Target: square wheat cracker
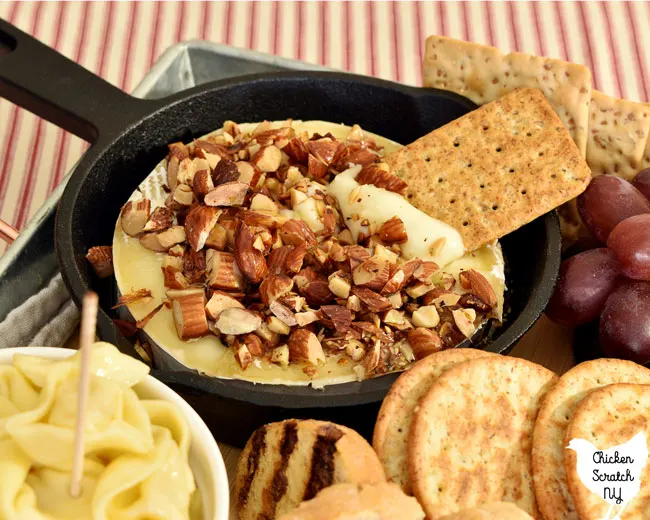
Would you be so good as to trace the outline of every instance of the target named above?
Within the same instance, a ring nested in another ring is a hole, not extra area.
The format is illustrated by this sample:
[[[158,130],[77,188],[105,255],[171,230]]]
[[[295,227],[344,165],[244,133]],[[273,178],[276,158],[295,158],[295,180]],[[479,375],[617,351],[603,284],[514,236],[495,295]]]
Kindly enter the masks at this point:
[[[475,110],[419,139],[385,158],[392,171],[408,183],[407,197],[414,206],[457,229],[462,237],[467,250],[472,251],[509,233],[580,194],[590,181],[590,171],[564,125],[541,92],[536,89],[519,89]]]

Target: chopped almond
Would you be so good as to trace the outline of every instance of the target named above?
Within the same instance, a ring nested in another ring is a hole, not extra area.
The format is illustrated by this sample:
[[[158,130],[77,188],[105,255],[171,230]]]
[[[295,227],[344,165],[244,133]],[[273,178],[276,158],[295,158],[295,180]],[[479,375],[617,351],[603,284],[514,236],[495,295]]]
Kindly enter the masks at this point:
[[[328,282],[328,286],[330,290],[333,294],[339,298],[346,299],[350,296],[351,284],[347,279],[343,277],[341,271],[338,271],[329,276]]]
[[[439,289],[434,289],[425,295],[423,299],[423,303],[427,305],[435,305],[439,307],[447,307],[456,305],[460,299],[460,295],[456,293],[443,290]]]
[[[251,186],[255,186],[261,174],[260,170],[258,169],[250,163],[245,161],[239,161],[235,163],[238,170],[239,176],[239,182],[245,183]]]
[[[252,363],[253,358],[248,348],[245,344],[238,344],[235,353],[235,357],[241,368],[244,372]]]
[[[382,241],[387,244],[402,243],[406,242],[409,239],[403,222],[399,217],[395,216],[382,224],[379,230],[379,236]]]
[[[247,310],[235,307],[231,307],[224,310],[220,313],[215,325],[222,334],[240,335],[249,333],[255,331],[262,323],[260,316]]]
[[[298,325],[298,323],[293,312],[288,308],[282,304],[277,301],[273,301],[269,306],[269,310],[278,318],[288,326],[290,327]]]
[[[364,344],[360,341],[352,338],[346,341],[345,347],[345,351],[348,356],[354,361],[360,361],[365,356],[366,352]]]
[[[391,309],[384,314],[383,322],[388,325],[398,330],[406,330],[413,327],[405,316],[403,312],[393,309]]]
[[[204,203],[209,206],[217,206],[221,207],[238,206],[244,202],[249,186],[248,184],[241,182],[228,182],[217,186],[207,194],[204,196]]]
[[[166,250],[177,244],[184,242],[186,239],[186,235],[183,226],[172,226],[172,227],[162,232],[157,234],[158,241],[163,249]]]
[[[180,338],[184,340],[200,337],[209,332],[205,311],[205,298],[204,294],[196,293],[172,300],[172,312],[177,331]]]
[[[193,286],[188,286],[187,288],[179,289],[170,289],[165,292],[166,296],[171,300],[194,294],[205,294],[205,291],[203,287]]]
[[[367,307],[372,312],[380,312],[391,308],[391,303],[387,298],[365,287],[355,287],[352,288],[352,293],[360,299]]]
[[[181,271],[173,266],[162,266],[161,269],[163,274],[163,278],[164,286],[169,289],[180,290],[189,286],[189,282]]]
[[[263,253],[254,247],[254,237],[249,226],[242,221],[239,221],[235,235],[234,253],[237,264],[241,272],[253,283],[258,283],[262,281],[268,272],[266,261]]]
[[[378,164],[370,164],[362,168],[355,180],[361,185],[370,184],[399,194],[404,195],[408,186],[403,180],[383,169]]]
[[[271,353],[270,360],[272,363],[280,365],[284,367],[288,366],[290,358],[290,353],[288,345],[285,344],[278,347],[274,348]]]
[[[476,316],[476,312],[472,309],[455,309],[451,311],[456,325],[466,338],[470,339],[473,335],[476,329],[474,323]]]
[[[434,262],[430,261],[421,261],[419,266],[415,270],[413,273],[413,277],[419,281],[425,283],[431,283],[433,275],[440,269],[438,265]]]
[[[268,306],[274,301],[290,293],[293,287],[293,280],[287,276],[282,274],[278,275],[273,274],[269,274],[262,282],[259,287],[260,296],[263,303]]]
[[[262,341],[259,337],[254,334],[250,333],[243,336],[238,340],[240,344],[244,344],[248,349],[252,356],[257,357],[264,355],[264,349]]]
[[[260,193],[254,195],[251,201],[250,208],[253,211],[259,211],[268,213],[270,215],[276,215],[278,212],[278,208],[273,200],[265,195]]]
[[[337,332],[344,334],[348,332],[351,326],[352,318],[351,311],[340,305],[323,305],[320,310],[325,316],[331,320],[333,325]]]
[[[301,220],[289,219],[282,226],[280,230],[280,236],[284,244],[291,245],[300,245],[304,244],[307,248],[311,248],[317,246],[317,241],[315,236],[311,229]]]
[[[407,287],[405,291],[410,298],[416,299],[426,294],[431,291],[435,288],[432,284],[419,282],[409,287]]]
[[[367,287],[375,291],[379,291],[385,286],[388,281],[390,272],[390,264],[385,258],[373,256],[360,264],[353,270],[353,281],[355,285]]]
[[[184,226],[185,234],[190,245],[195,251],[201,250],[205,245],[210,233],[215,226],[220,213],[216,208],[202,205],[196,205],[190,209],[185,219]]]
[[[356,243],[350,230],[346,228],[345,227],[338,235],[338,239],[341,244],[350,245],[355,245]]]
[[[140,244],[147,249],[158,252],[164,252],[168,249],[161,244],[157,234],[153,233],[144,233],[139,239]]]
[[[299,326],[302,327],[306,326],[319,320],[320,318],[318,314],[314,311],[306,311],[304,312],[299,312],[295,314],[295,318]]]
[[[393,309],[397,309],[401,308],[404,302],[402,296],[399,292],[391,294],[388,298],[389,300]]]
[[[439,335],[434,330],[418,327],[408,332],[408,342],[417,360],[422,359],[427,356],[443,349],[443,343]]]
[[[369,258],[370,258],[370,254],[367,249],[361,246],[357,245],[344,246],[344,251],[349,260],[350,268],[352,271],[359,265]]]
[[[238,308],[243,309],[245,308],[243,304],[234,298],[222,292],[214,292],[211,297],[205,308],[207,315],[213,320],[217,320],[222,311],[228,308]]]
[[[282,158],[282,153],[280,149],[273,145],[270,145],[260,149],[252,158],[251,162],[252,162],[263,172],[275,172],[280,166]]]
[[[308,250],[306,244],[302,243],[304,244],[297,245],[290,250],[286,257],[285,261],[284,266],[287,272],[292,273],[297,273],[302,269],[303,262]]]
[[[152,296],[151,290],[144,288],[121,295],[118,299],[118,303],[111,309],[115,309],[122,306],[127,305],[134,303],[143,299],[150,299]]]
[[[437,326],[440,320],[439,314],[435,305],[426,305],[418,308],[412,315],[412,322],[416,327],[433,328]]]
[[[234,255],[230,253],[208,249],[206,253],[206,262],[207,282],[208,286],[219,289],[236,290],[244,288],[245,284],[243,277],[235,261]]]
[[[192,185],[193,190],[198,200],[202,201],[207,193],[209,193],[214,187],[212,177],[209,170],[201,170],[197,171],[194,177]]]
[[[172,196],[173,200],[177,203],[183,206],[190,206],[194,200],[194,194],[191,188],[187,185],[183,184],[179,184],[175,189]]]
[[[160,232],[172,226],[173,222],[173,214],[167,207],[162,206],[156,208],[151,215],[149,219],[144,226],[143,231],[148,232]]]
[[[485,277],[479,272],[473,269],[462,271],[459,275],[459,280],[462,287],[474,294],[484,302],[494,309],[497,305],[497,300],[496,295],[491,285]]]
[[[228,159],[222,159],[216,166],[212,174],[213,185],[215,188],[223,184],[228,184],[236,182],[242,182],[239,170],[236,163]]]
[[[346,307],[353,312],[357,312],[361,311],[361,301],[359,297],[355,295],[350,295],[346,303]]]
[[[281,335],[287,335],[291,332],[291,327],[275,316],[269,316],[266,321],[267,325],[271,331],[275,332]]]
[[[270,330],[265,322],[262,322],[258,328],[253,333],[258,336],[263,341],[265,345],[271,348],[277,346],[280,342],[280,335]]]
[[[105,278],[114,274],[113,258],[111,246],[96,246],[90,248],[86,256],[87,260],[88,260],[99,278]]]
[[[184,255],[185,250],[185,246],[182,244],[177,244],[169,249],[168,254],[172,256],[181,257]]]
[[[224,227],[217,223],[210,231],[207,238],[205,242],[205,247],[211,248],[219,250],[224,250],[227,245],[227,232]]]
[[[125,204],[121,210],[120,219],[121,226],[125,233],[131,236],[136,236],[143,232],[146,224],[149,218],[150,206],[150,200],[145,198],[135,201],[130,201]]]
[[[290,356],[290,361],[295,362],[306,362],[312,365],[317,365],[325,360],[325,355],[320,342],[314,333],[306,329],[297,329],[290,336],[288,344]]]

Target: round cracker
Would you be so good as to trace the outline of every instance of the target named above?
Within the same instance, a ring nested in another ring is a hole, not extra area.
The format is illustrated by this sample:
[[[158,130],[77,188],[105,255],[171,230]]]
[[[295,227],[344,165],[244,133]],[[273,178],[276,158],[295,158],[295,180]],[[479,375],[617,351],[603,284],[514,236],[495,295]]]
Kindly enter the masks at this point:
[[[631,456],[637,461],[631,472],[636,481],[640,483],[639,493],[626,505],[621,518],[625,520],[648,518],[647,504],[650,503],[650,465],[643,460],[639,449],[632,445],[624,447],[637,433],[644,432],[647,444],[650,434],[650,386],[634,384],[612,384],[593,391],[578,404],[569,423],[565,438],[565,446],[573,439],[583,439],[589,441],[597,450],[604,450],[621,445],[620,456]],[[572,495],[577,513],[581,520],[596,520],[607,517],[609,505],[603,498],[585,487],[577,474],[577,462],[579,457],[592,457],[592,451],[583,454],[566,448],[564,456],[568,487]]]
[[[605,385],[624,382],[646,384],[650,384],[650,370],[629,361],[610,359],[598,359],[579,364],[564,374],[543,401],[534,429],[532,461],[533,467],[533,480],[539,509],[546,520],[579,520],[568,488],[564,463],[564,439],[569,422],[579,402],[590,392]]]
[[[534,425],[541,399],[558,378],[553,372],[539,365],[522,359],[498,356],[468,361],[449,370],[438,379],[423,398],[413,420],[409,448],[409,469],[413,490],[429,518],[436,518],[461,510],[496,501],[512,502],[533,516],[538,515],[533,488],[530,458]]]
[[[414,411],[420,399],[443,373],[461,363],[474,359],[497,355],[492,353],[472,348],[457,348],[434,353],[417,362],[400,376],[391,387],[384,400],[380,409],[374,431],[372,444],[386,472],[388,480],[399,484],[406,494],[412,494],[408,471],[408,446],[410,429]]]

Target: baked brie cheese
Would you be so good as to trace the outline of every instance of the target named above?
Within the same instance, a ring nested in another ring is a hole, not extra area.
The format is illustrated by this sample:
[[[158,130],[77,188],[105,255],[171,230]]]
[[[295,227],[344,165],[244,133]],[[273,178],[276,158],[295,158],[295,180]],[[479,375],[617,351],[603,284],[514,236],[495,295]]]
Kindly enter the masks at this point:
[[[489,319],[501,320],[505,286],[503,257],[498,242],[468,253],[458,231],[418,210],[404,196],[406,183],[390,173],[382,159],[401,145],[361,129],[322,121],[290,121],[238,124],[228,122],[220,129],[189,144],[173,143],[169,154],[141,184],[123,208],[115,226],[113,253],[115,275],[122,300],[155,349],[162,349],[185,366],[211,376],[264,383],[320,386],[369,378],[409,367],[412,361],[470,339]]]

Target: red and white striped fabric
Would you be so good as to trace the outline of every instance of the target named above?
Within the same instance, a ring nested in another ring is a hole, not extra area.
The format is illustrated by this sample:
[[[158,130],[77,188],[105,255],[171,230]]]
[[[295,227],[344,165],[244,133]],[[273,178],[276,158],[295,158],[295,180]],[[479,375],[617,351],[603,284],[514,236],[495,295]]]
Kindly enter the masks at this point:
[[[494,45],[506,52],[514,50],[566,59],[591,67],[596,88],[612,95],[647,102],[650,97],[650,27],[650,2],[327,2],[293,2],[275,1],[245,2],[49,2],[5,1],[0,3],[0,16],[125,90],[132,90],[166,47],[183,40],[205,39],[412,84],[422,84],[421,66],[424,40],[429,34],[440,34]],[[0,107],[0,218],[21,229],[87,147],[85,143],[3,100]]]

